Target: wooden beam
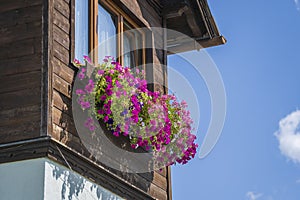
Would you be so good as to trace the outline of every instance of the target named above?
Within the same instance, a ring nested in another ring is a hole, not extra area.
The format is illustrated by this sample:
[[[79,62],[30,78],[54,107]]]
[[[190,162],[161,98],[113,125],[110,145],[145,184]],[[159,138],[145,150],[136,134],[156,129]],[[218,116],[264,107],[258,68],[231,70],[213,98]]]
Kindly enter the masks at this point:
[[[186,6],[182,7],[175,11],[169,13],[165,15],[165,18],[168,19],[170,18],[179,17],[183,15],[183,13],[189,9],[189,7],[185,5]]]
[[[194,12],[190,8],[185,11],[186,19],[187,23],[190,28],[192,32],[194,37],[201,37],[202,35],[202,31],[200,29],[198,24],[197,23]]]
[[[199,50],[205,48],[221,45],[226,43],[226,39],[222,36],[218,36],[211,39],[204,39],[206,40],[201,39],[197,40],[198,39],[192,40],[190,40],[186,42],[180,43],[177,44],[179,45],[172,46],[167,48],[168,54],[169,55],[173,54],[178,53],[195,50]]]

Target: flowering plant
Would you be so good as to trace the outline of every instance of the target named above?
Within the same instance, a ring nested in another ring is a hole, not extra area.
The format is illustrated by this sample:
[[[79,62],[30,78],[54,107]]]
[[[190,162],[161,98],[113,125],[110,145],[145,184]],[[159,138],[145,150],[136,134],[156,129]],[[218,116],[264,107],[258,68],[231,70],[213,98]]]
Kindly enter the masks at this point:
[[[86,65],[81,65],[78,60],[74,60],[74,64],[81,68],[77,77],[81,80],[86,79],[87,83],[75,91],[78,97],[77,101],[83,110],[88,110],[89,114],[89,118],[85,121],[84,126],[88,128],[91,132],[95,131],[96,127],[93,123],[92,117],[103,121],[108,129],[114,136],[118,137],[122,135],[130,137],[131,148],[142,147],[149,151],[153,151],[156,161],[166,163],[170,165],[177,163],[185,164],[195,155],[198,145],[194,143],[196,136],[191,133],[192,129],[192,120],[190,116],[190,112],[186,110],[187,106],[186,102],[179,103],[174,95],[162,95],[158,92],[152,92],[147,89],[147,82],[144,78],[144,72],[137,69],[133,72],[130,68],[124,67],[110,57],[106,56],[101,65],[96,66],[92,72],[88,75],[87,64],[91,64],[87,56],[85,59]]]

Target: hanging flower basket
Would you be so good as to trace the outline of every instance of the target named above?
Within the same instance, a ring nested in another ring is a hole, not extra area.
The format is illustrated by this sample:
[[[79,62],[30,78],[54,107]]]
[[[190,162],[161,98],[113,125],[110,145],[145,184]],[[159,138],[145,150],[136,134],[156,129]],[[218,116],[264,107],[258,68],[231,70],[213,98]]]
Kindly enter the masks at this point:
[[[174,95],[161,94],[158,92],[152,92],[147,89],[147,82],[144,78],[144,72],[137,69],[133,72],[130,68],[122,66],[112,58],[108,56],[104,59],[102,64],[95,67],[92,72],[88,72],[87,65],[91,65],[89,59],[85,56],[85,65],[80,64],[78,60],[73,61],[75,65],[80,67],[78,75],[79,79],[86,82],[81,88],[76,90],[76,94],[78,97],[77,102],[83,110],[88,110],[89,116],[84,123],[84,126],[88,128],[90,132],[95,132],[96,127],[93,123],[93,118],[96,118],[101,124],[105,126],[109,133],[115,137],[128,137],[132,150],[141,147],[148,151],[152,151],[157,161],[167,163],[168,166],[177,163],[185,164],[194,157],[198,146],[195,142],[196,136],[191,133],[192,129],[192,121],[190,113],[187,109],[187,105],[184,101],[179,103]]]

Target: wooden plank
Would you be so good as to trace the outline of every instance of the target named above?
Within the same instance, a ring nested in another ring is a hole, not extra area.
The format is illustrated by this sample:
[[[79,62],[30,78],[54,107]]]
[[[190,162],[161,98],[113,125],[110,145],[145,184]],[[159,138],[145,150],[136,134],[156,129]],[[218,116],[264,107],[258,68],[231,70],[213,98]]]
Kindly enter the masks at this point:
[[[55,0],[54,3],[54,8],[65,17],[68,19],[70,18],[70,10],[69,3],[63,0]]]
[[[53,47],[53,55],[65,64],[68,65],[70,64],[70,58],[69,51],[64,47],[60,44],[58,42],[54,41],[53,44],[52,49]]]
[[[43,115],[42,122],[42,128],[41,135],[49,135],[52,131],[52,111],[51,107],[53,95],[52,96],[53,88],[53,82],[52,78],[53,68],[51,64],[51,61],[53,58],[53,12],[54,8],[53,7],[54,2],[55,1],[52,0],[48,1],[44,1],[44,6],[43,4],[44,9],[43,16],[44,20],[48,23],[43,28],[44,33],[42,34],[48,36],[44,38],[43,45],[43,66],[44,70],[43,77],[43,88],[42,86],[43,93],[42,108],[43,106],[42,115]]]
[[[162,189],[165,190],[167,189],[167,180],[166,176],[163,175],[155,171],[154,172],[144,173],[140,173],[138,174],[147,180],[151,182]]]
[[[0,28],[13,26],[20,24],[24,24],[36,21],[42,21],[42,6],[40,5],[32,5],[34,6],[20,8],[16,10],[10,10],[6,12],[1,13],[0,16]]]
[[[6,93],[9,92],[18,91],[28,89],[35,89],[39,91],[40,90],[41,80],[41,72],[39,71],[32,71],[34,72],[22,73],[24,74],[19,74],[8,76],[0,77],[0,82],[3,84],[0,84],[0,94]]]
[[[69,34],[70,30],[70,24],[68,19],[59,12],[58,11],[54,9],[53,14],[53,23],[56,25],[66,33]]]
[[[110,171],[114,173],[118,176],[132,184],[142,190],[146,192],[148,191],[151,184],[151,181],[149,181],[145,179],[138,174],[134,173],[127,173],[119,171],[113,169],[109,169]]]
[[[38,120],[33,118],[30,120],[25,121],[23,122],[16,122],[13,124],[2,126],[0,126],[0,138],[1,136],[0,145],[2,142],[2,144],[10,142],[23,140],[27,139],[34,138],[38,137],[40,134],[40,124]]]
[[[70,38],[69,38],[70,36],[63,31],[58,27],[55,24],[53,27],[53,39],[64,47],[68,50],[69,50],[70,46]]]
[[[22,41],[12,42],[12,43],[0,46],[0,60],[8,59],[11,58],[16,58],[24,56],[33,55],[34,53],[41,52],[41,38],[36,38],[34,39],[27,39]],[[36,49],[38,45],[40,45],[40,49]]]
[[[163,168],[163,169],[155,171],[155,172],[160,174],[165,177],[166,177],[167,173],[167,172],[166,168]]]
[[[206,48],[221,45],[225,44],[227,42],[225,38],[222,36],[218,36],[211,39],[202,40],[194,41],[189,41],[181,44],[177,46],[172,47],[168,47],[168,55],[174,54],[175,53],[179,53],[187,51],[196,50],[196,49],[199,50],[203,48]]]
[[[121,1],[132,13],[134,15],[145,24],[148,26],[146,27],[161,27],[162,25],[162,19],[153,8],[153,7],[150,6],[147,1],[137,1],[125,0],[121,0]]]
[[[59,76],[70,84],[72,84],[75,78],[75,71],[70,67],[66,65],[56,58],[54,56],[51,62],[52,62],[53,70],[53,72]]]
[[[157,15],[162,16],[162,11],[163,7],[161,3],[161,0],[146,0],[151,7],[156,11]]]
[[[7,110],[1,110],[0,113],[0,119],[1,119],[0,123],[0,127],[5,126],[11,126],[24,123],[30,121],[39,121],[40,117],[40,105],[36,104],[38,105],[24,106],[23,108],[21,104],[20,106]]]
[[[72,106],[72,100],[69,98],[60,93],[55,90],[53,90],[53,103],[54,107],[56,107],[57,108],[71,117],[72,117],[72,109],[71,104]]]
[[[149,23],[150,27],[162,27],[162,19],[157,13],[154,9],[154,8],[149,5],[147,1],[134,1],[139,3],[141,12],[142,12],[142,17]]]
[[[12,109],[21,105],[25,107],[27,106],[36,105],[40,105],[41,101],[41,93],[39,89],[33,88],[29,88],[31,89],[27,89],[0,94],[0,110],[3,110]]]
[[[154,184],[151,184],[148,193],[155,198],[161,200],[166,200],[168,199],[167,194],[168,193],[164,190],[158,187]]]
[[[72,87],[71,84],[70,84],[57,75],[55,74],[53,74],[53,88],[65,95],[66,97],[71,98],[71,91]]]
[[[1,0],[0,13],[21,8],[24,8],[36,5],[40,5],[44,2],[40,0],[12,0]]]
[[[25,56],[17,58],[13,58],[9,59],[1,60],[0,74],[0,78],[4,76],[30,72],[32,71],[36,71],[40,69],[41,69],[41,59],[42,59],[40,54],[35,54],[31,56]]]
[[[52,117],[53,123],[70,133],[77,137],[79,137],[78,136],[73,119],[68,115],[62,111],[55,107],[52,107]]]
[[[61,142],[71,148],[82,154],[87,154],[87,153],[81,142],[80,138],[77,136],[76,136],[69,132],[65,129],[61,127],[54,123],[52,124],[52,128],[53,132],[51,134],[52,137],[57,140]]]
[[[19,41],[33,38],[42,37],[42,21],[38,20],[40,21],[36,21],[28,23],[22,24],[18,24],[13,26],[7,27],[0,27],[0,35],[1,39],[0,41],[0,45],[8,44]]]
[[[166,177],[156,172],[154,172],[153,181],[151,182],[160,188],[164,190],[167,190],[167,181]]]

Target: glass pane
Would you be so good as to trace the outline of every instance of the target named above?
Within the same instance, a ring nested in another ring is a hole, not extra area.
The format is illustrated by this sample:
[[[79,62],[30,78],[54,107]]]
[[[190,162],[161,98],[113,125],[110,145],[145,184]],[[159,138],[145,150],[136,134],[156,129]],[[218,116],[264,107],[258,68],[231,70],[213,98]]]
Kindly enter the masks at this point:
[[[130,39],[128,35],[126,34],[125,33],[123,39],[124,45],[123,43],[124,48],[124,52],[123,59],[124,64],[123,65],[127,67],[135,67],[133,60],[134,60],[134,55],[131,54],[132,46],[130,43]]]
[[[83,56],[89,54],[88,47],[89,36],[88,21],[88,0],[76,0],[75,3],[75,58],[79,60],[81,62],[83,62]]]
[[[116,37],[117,29],[115,23],[115,17],[113,16],[107,11],[99,4],[98,5],[98,41],[99,45],[98,54],[98,59],[99,63],[101,63],[104,57],[107,56],[112,56],[116,59],[117,53],[116,46],[117,48],[116,40],[117,42]]]
[[[134,30],[125,20],[124,24],[124,28],[123,41],[124,41],[123,46],[123,50],[124,56],[123,54],[124,65],[133,68],[137,67],[141,65],[142,65],[142,37],[141,33],[136,30]]]

